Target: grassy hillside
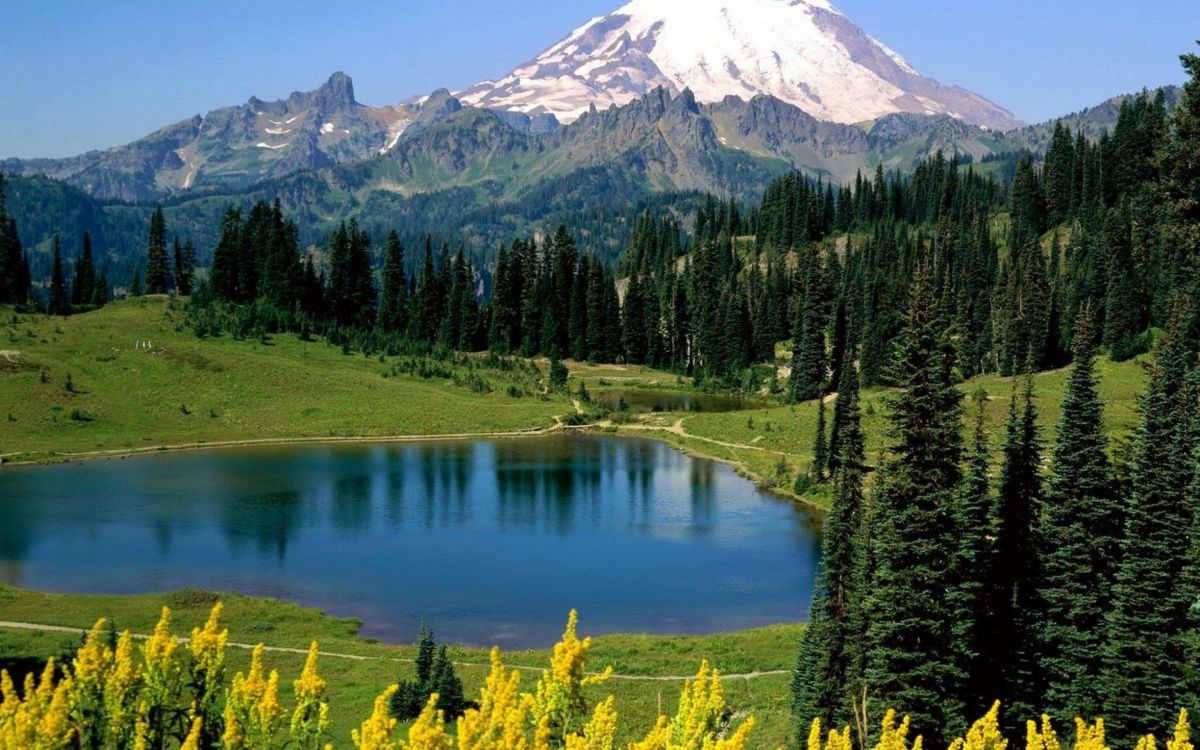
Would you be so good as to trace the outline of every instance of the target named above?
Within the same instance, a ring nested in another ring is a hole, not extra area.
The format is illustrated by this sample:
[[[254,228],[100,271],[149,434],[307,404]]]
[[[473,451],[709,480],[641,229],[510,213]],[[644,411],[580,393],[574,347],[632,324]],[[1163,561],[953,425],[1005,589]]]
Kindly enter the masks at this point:
[[[455,367],[428,378],[398,372],[396,358],[378,359],[346,354],[324,343],[283,335],[264,341],[223,338],[200,340],[186,327],[183,305],[160,298],[140,298],[67,319],[0,312],[0,459],[10,462],[35,461],[240,441],[449,435],[531,431],[550,427],[574,409],[567,398],[536,395],[536,375],[487,369],[480,358],[478,368]],[[727,413],[647,415],[617,430],[662,438],[697,453],[732,462],[763,484],[789,490],[796,476],[809,469],[817,416],[816,402]],[[1145,359],[1122,363],[1101,359],[1098,366],[1110,440],[1118,452],[1136,421],[1136,403],[1146,381]],[[572,365],[572,381],[583,381],[594,394],[609,388],[645,387],[679,389],[688,387],[678,376],[641,367]],[[986,390],[988,428],[998,444],[1014,382],[987,375],[961,385],[965,394]],[[1052,442],[1068,370],[1038,374],[1034,383],[1046,444]],[[869,456],[877,461],[886,445],[887,391],[873,388],[862,395]],[[809,500],[824,502],[820,489]],[[509,385],[525,396],[509,396]],[[73,392],[65,387],[70,374]]]
[[[223,338],[200,340],[185,326],[183,305],[160,298],[143,298],[111,305],[99,311],[68,318],[0,313],[0,455],[10,461],[44,460],[94,452],[128,452],[167,446],[263,439],[406,436],[523,431],[552,426],[555,416],[573,411],[567,399],[536,396],[531,374],[452,368],[462,386],[446,378],[393,374],[395,362],[347,355],[323,342],[304,342],[293,336],[277,336],[266,342]],[[518,398],[508,395],[509,384],[527,395]],[[74,391],[65,386],[69,374]]]
[[[810,471],[818,414],[816,401],[792,406],[774,406],[739,412],[644,415],[639,422],[613,427],[620,432],[660,437],[694,453],[727,461],[760,484],[787,493],[798,475]],[[1120,457],[1137,422],[1137,402],[1147,383],[1146,357],[1118,364],[1106,358],[1099,359],[1100,395],[1104,401],[1107,432],[1114,455]],[[987,392],[986,422],[994,446],[998,451],[1015,383],[1013,379],[994,376],[978,377],[959,386],[966,396],[967,423],[974,419],[971,395],[978,391]],[[1035,378],[1035,394],[1044,445],[1047,451],[1052,447],[1070,368],[1038,374]],[[868,461],[878,464],[887,448],[888,390],[868,389],[862,396],[863,422],[867,440]],[[589,369],[578,373],[593,391],[602,392],[602,383],[664,387],[672,381],[640,368],[608,368],[603,370]],[[803,499],[817,505],[828,504],[827,487],[817,487]]]

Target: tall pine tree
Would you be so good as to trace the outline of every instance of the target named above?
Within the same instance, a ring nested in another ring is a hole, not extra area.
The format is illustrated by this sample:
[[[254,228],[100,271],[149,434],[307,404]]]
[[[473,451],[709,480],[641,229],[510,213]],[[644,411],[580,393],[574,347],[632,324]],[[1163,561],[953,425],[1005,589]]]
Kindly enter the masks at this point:
[[[1195,521],[1186,493],[1195,473],[1191,417],[1195,409],[1195,394],[1189,386],[1189,370],[1194,354],[1188,347],[1189,305],[1181,299],[1175,306],[1170,326],[1157,351],[1148,390],[1141,403],[1141,419],[1135,441],[1131,470],[1132,494],[1128,503],[1121,563],[1116,575],[1105,658],[1104,715],[1114,743],[1127,744],[1142,734],[1167,728],[1180,707],[1191,697],[1188,655],[1192,624],[1189,611],[1195,601],[1182,581],[1193,563],[1187,539]]]
[[[852,719],[854,700],[863,686],[863,646],[861,635],[863,620],[865,524],[864,514],[865,444],[861,423],[857,375],[852,362],[847,362],[842,371],[839,398],[843,419],[832,506],[823,526],[821,566],[816,585],[809,623],[802,640],[792,683],[792,708],[797,735],[802,738],[813,718],[820,718],[824,726],[831,727],[847,724]]]
[[[149,294],[164,294],[169,290],[170,271],[168,261],[166,222],[160,205],[152,214],[148,233],[145,284],[145,291]]]
[[[384,262],[382,272],[382,285],[378,319],[378,324],[381,330],[391,332],[403,332],[407,329],[409,307],[407,281],[404,264],[404,248],[397,233],[393,230],[389,234],[385,245]]]
[[[66,292],[61,250],[61,244],[59,236],[55,235],[53,239],[52,266],[47,312],[52,315],[66,315],[70,313],[70,305],[69,298]]]
[[[891,375],[903,390],[891,403],[891,457],[881,469],[872,514],[874,569],[867,599],[867,684],[872,688],[874,704],[891,706],[910,716],[933,747],[960,731],[965,673],[954,637],[957,613],[946,595],[953,581],[950,565],[958,543],[953,513],[961,481],[962,438],[961,393],[954,386],[955,357],[945,322],[940,319],[928,269],[921,264],[912,280],[908,305]]]
[[[1045,648],[1042,668],[1047,684],[1043,708],[1056,716],[1095,716],[1101,714],[1106,613],[1110,610],[1123,521],[1104,430],[1103,404],[1099,396],[1094,354],[1095,322],[1091,308],[1082,310],[1074,326],[1074,363],[1063,400],[1045,508],[1042,538],[1043,583],[1042,594],[1045,609],[1038,623],[1039,637]]]

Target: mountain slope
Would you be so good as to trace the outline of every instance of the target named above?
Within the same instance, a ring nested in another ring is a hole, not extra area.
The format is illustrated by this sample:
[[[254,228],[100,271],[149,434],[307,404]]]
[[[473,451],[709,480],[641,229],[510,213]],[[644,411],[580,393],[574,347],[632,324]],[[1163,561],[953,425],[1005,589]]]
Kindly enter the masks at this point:
[[[843,123],[862,122],[897,112],[948,116],[996,130],[1010,130],[1023,124],[1011,113],[976,94],[920,76],[901,56],[866,34],[826,0],[634,0],[612,14],[589,21],[546,52],[497,81],[484,81],[458,94],[465,103],[491,109],[553,115],[568,123],[589,110],[625,104],[660,86],[677,95],[689,88],[701,103],[715,103],[732,94],[746,99],[765,94],[793,104],[819,120]]]
[[[366,107],[355,100],[352,80],[343,73],[336,73],[316,91],[294,93],[285,99],[267,103],[253,96],[243,105],[223,108],[171,125],[132,144],[65,159],[0,160],[0,172],[22,176],[41,175],[65,181],[101,199],[132,201],[158,200],[178,192],[219,192],[246,188],[256,182],[339,163],[361,161],[394,146],[401,134],[420,117],[420,106]]]

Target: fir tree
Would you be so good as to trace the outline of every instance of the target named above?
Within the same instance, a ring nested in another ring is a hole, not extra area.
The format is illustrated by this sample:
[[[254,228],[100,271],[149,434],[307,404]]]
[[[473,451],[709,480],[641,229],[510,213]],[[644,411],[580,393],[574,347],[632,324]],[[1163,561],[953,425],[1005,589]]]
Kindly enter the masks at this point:
[[[857,380],[852,362],[847,364],[843,371],[839,400],[843,403],[842,439],[831,510],[825,521],[822,538],[823,554],[808,625],[802,640],[792,684],[792,710],[798,736],[803,736],[813,718],[820,718],[824,726],[841,726],[849,723],[854,699],[863,685],[863,645],[861,635],[865,623],[863,618],[865,525],[863,484],[865,475],[865,444],[861,426]]]
[[[213,263],[210,276],[210,282],[213,294],[216,299],[228,302],[239,301],[238,282],[240,274],[238,269],[241,261],[242,235],[243,231],[241,211],[231,206],[224,214],[221,223],[218,242],[213,254]]]
[[[182,296],[190,296],[193,290],[196,258],[194,246],[190,239],[181,246],[177,238],[174,245],[174,269],[173,273],[176,292]]]
[[[61,244],[58,234],[53,237],[53,258],[47,312],[52,315],[68,315],[70,311],[69,297],[66,292],[61,252]]]
[[[997,629],[993,604],[990,593],[996,574],[996,535],[995,504],[991,490],[990,470],[991,462],[989,438],[986,427],[987,391],[980,389],[974,394],[975,416],[973,443],[967,462],[967,472],[954,513],[960,541],[958,553],[954,559],[954,585],[948,592],[956,609],[965,614],[959,619],[956,637],[968,679],[965,697],[968,717],[986,710],[996,698],[996,676],[999,666],[995,664],[991,641]]]
[[[406,330],[409,304],[406,277],[404,265],[404,249],[397,233],[393,230],[389,234],[386,242],[382,275],[381,297],[377,322],[381,330],[391,332],[402,332]]]
[[[90,235],[86,230],[83,234],[81,252],[75,263],[75,270],[71,290],[71,304],[77,306],[88,305],[92,304],[96,282],[95,269]]]
[[[1166,246],[1170,249],[1164,268],[1169,288],[1185,294],[1192,300],[1200,299],[1200,201],[1196,197],[1200,192],[1200,54],[1191,53],[1180,57],[1188,77],[1177,105],[1169,119],[1169,135],[1161,146],[1158,163],[1162,171],[1159,192],[1162,204],[1167,207],[1169,219],[1165,226]],[[1200,339],[1200,305],[1195,305],[1190,312],[1188,336],[1194,340]]]
[[[146,294],[165,294],[169,288],[169,272],[167,245],[167,232],[165,220],[161,206],[156,208],[151,217],[147,243],[147,253],[145,282]]]
[[[953,581],[948,561],[952,560],[958,543],[953,511],[962,476],[961,394],[954,386],[954,355],[944,322],[940,320],[928,270],[923,264],[914,276],[892,376],[903,391],[893,399],[890,417],[893,441],[890,458],[881,470],[873,510],[873,574],[868,586],[866,679],[876,704],[891,706],[910,716],[934,747],[960,730],[965,674],[954,636],[957,613],[946,595]]]
[[[141,267],[136,265],[128,289],[127,296],[132,298],[141,297],[144,291],[143,286]]]
[[[825,391],[828,374],[828,362],[826,348],[826,319],[819,259],[815,254],[810,259],[802,311],[796,327],[796,338],[789,389],[789,400],[794,403],[819,398]]]
[[[1148,390],[1141,403],[1141,419],[1135,440],[1131,474],[1133,492],[1127,506],[1121,563],[1116,575],[1105,656],[1104,715],[1114,743],[1128,743],[1138,736],[1169,726],[1173,713],[1191,697],[1189,687],[1189,639],[1193,624],[1189,612],[1195,597],[1182,582],[1193,563],[1187,537],[1195,522],[1186,493],[1195,473],[1191,424],[1195,398],[1188,385],[1188,371],[1192,358],[1187,339],[1190,310],[1182,300],[1175,307],[1169,328],[1157,351]]]
[[[824,481],[829,463],[829,443],[827,439],[827,413],[825,400],[823,397],[818,399],[818,417],[813,449],[812,475],[814,480],[819,483]]]
[[[418,274],[412,312],[410,319],[410,335],[419,341],[433,342],[441,326],[443,304],[442,295],[435,266],[431,238],[426,238],[422,263]]]
[[[90,303],[96,307],[103,307],[109,300],[109,290],[110,288],[106,270],[101,269],[93,290],[93,294]]]
[[[1014,387],[1006,430],[995,526],[995,562],[990,590],[990,612],[994,620],[994,627],[987,638],[984,666],[995,676],[990,695],[1006,703],[1015,717],[1036,715],[1042,692],[1034,626],[1040,615],[1039,521],[1042,509],[1041,456],[1033,394],[1033,376],[1025,376],[1020,395]]]
[[[646,362],[648,352],[646,331],[649,324],[646,300],[641,279],[636,275],[630,278],[622,308],[622,348],[627,362],[631,364],[642,364]]]
[[[447,648],[444,644],[438,648],[437,655],[433,664],[431,692],[438,695],[437,709],[443,712],[444,717],[448,720],[458,718],[467,710],[468,706],[462,683],[455,672],[453,664],[448,655]]]
[[[1103,405],[1099,397],[1094,353],[1095,325],[1091,308],[1083,309],[1075,324],[1074,363],[1063,401],[1045,506],[1042,541],[1044,611],[1038,624],[1045,650],[1042,665],[1047,684],[1044,708],[1057,716],[1096,716],[1102,712],[1103,658],[1106,613],[1111,609],[1111,596],[1119,554],[1122,520],[1104,429]]]

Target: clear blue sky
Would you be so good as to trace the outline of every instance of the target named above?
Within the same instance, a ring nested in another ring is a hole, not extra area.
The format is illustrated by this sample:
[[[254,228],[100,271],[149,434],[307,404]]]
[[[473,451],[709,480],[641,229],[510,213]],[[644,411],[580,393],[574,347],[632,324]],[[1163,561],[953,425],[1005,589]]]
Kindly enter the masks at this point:
[[[129,142],[160,127],[220,106],[242,103],[252,94],[268,100],[316,87],[337,69],[352,75],[360,102],[385,105],[444,86],[453,89],[507,73],[589,18],[618,8],[623,0],[210,0],[195,2],[168,0],[0,0],[0,33],[0,156],[64,156]],[[1194,48],[1200,33],[1200,0],[833,0],[858,25],[908,58],[925,75],[973,89],[1033,122],[1089,106],[1115,94],[1182,80],[1177,55]]]

